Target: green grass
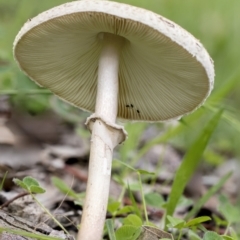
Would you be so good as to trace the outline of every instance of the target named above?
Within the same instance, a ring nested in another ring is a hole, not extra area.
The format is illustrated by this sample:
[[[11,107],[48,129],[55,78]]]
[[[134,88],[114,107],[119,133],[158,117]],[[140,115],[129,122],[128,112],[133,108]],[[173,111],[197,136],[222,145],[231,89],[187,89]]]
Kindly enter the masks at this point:
[[[169,215],[173,215],[175,209],[179,200],[182,195],[185,188],[185,187],[198,166],[201,159],[203,153],[208,143],[210,138],[218,123],[221,117],[223,111],[219,111],[209,122],[198,137],[193,143],[186,154],[185,155],[182,161],[181,165],[176,173],[167,205],[167,210],[166,214]]]

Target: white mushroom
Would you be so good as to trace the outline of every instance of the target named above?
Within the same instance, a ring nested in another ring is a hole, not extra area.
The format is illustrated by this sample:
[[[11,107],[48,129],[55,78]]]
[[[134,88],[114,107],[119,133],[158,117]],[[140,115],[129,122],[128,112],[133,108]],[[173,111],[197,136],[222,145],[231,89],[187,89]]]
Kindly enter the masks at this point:
[[[106,212],[111,171],[112,152],[115,146],[125,140],[126,136],[124,129],[116,124],[116,118],[139,121],[162,121],[179,118],[183,115],[191,112],[201,105],[210,93],[212,89],[214,80],[214,69],[212,61],[208,54],[199,41],[179,26],[163,17],[149,11],[124,4],[107,1],[83,0],[64,4],[42,13],[25,24],[17,36],[14,43],[14,54],[20,68],[33,80],[39,85],[47,88],[64,100],[84,110],[95,112],[86,122],[92,133],[88,183],[86,197],[79,236],[79,240],[97,240],[101,238]]]

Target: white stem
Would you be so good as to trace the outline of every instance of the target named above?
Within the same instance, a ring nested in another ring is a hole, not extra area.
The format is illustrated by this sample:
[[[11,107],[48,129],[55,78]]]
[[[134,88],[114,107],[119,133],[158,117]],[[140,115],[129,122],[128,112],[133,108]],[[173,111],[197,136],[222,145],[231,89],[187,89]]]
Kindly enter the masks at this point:
[[[103,47],[99,62],[98,75],[98,87],[97,91],[96,110],[95,108],[96,115],[105,116],[103,117],[114,124],[116,119],[117,114],[118,86],[118,78],[119,58],[119,54],[123,41],[121,37],[111,34],[104,33],[103,39],[104,43],[103,42]]]
[[[96,116],[102,117],[105,121],[100,118],[96,119],[92,127],[91,146],[88,179],[86,196],[81,223],[80,228],[80,232],[78,236],[78,240],[101,240],[106,215],[111,174],[112,156],[114,147],[118,144],[115,135],[120,131],[110,126],[115,124],[117,113],[118,87],[118,77],[119,55],[122,44],[124,40],[120,37],[109,33],[103,33],[103,47],[99,62],[98,77],[98,85],[96,105],[96,110],[95,108]]]

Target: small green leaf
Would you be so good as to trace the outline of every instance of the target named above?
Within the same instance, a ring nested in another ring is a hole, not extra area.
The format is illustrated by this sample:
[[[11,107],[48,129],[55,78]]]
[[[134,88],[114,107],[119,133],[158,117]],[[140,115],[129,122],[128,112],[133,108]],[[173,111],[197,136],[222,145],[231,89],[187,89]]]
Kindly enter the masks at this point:
[[[130,225],[131,226],[127,225],[125,225],[121,227],[117,230],[115,234],[116,238],[116,240],[136,240],[139,236],[141,232],[141,227],[137,227]]]
[[[23,183],[29,188],[32,186],[39,186],[39,185],[38,181],[34,178],[29,176],[23,178]]]
[[[23,181],[22,181],[16,178],[12,180],[15,182],[13,183],[17,184],[17,185],[31,193],[44,193],[45,191],[41,186],[40,188],[39,184],[36,179],[35,179],[31,177],[28,176],[24,178]]]
[[[123,224],[126,225],[131,225],[137,227],[141,227],[143,223],[142,222],[141,218],[134,214],[131,214],[129,215],[125,218],[123,220]]]
[[[24,189],[28,191],[29,191],[29,190],[26,184],[21,181],[20,179],[14,178],[13,181],[15,184]]]
[[[38,193],[39,194],[47,192],[44,190],[46,189],[41,188],[43,187],[37,186],[31,186],[29,189],[31,193]]]
[[[223,227],[227,227],[228,226],[228,222],[227,221],[222,219],[218,216],[214,214],[212,216],[214,221],[218,227],[223,226]]]
[[[182,229],[185,225],[185,221],[181,219],[176,218],[171,216],[167,216],[167,218],[170,224],[167,226],[179,229]]]
[[[204,235],[203,240],[223,240],[223,238],[215,232],[209,231],[207,231]]]
[[[145,194],[145,200],[148,206],[149,205],[157,208],[161,208],[162,206],[165,202],[163,198],[160,194],[153,192],[151,193],[149,193]]]
[[[155,175],[155,173],[154,172],[150,172],[142,169],[139,169],[136,171],[142,175]]]
[[[116,202],[108,203],[107,210],[109,212],[112,214],[114,214],[119,208],[121,204],[122,203],[118,202],[114,201]]]
[[[211,218],[207,216],[203,216],[201,217],[195,218],[189,221],[185,224],[185,227],[190,227],[195,226],[204,222],[211,220]]]
[[[126,214],[134,212],[134,209],[136,209],[132,206],[125,206],[123,207],[117,211],[116,215],[125,214]]]

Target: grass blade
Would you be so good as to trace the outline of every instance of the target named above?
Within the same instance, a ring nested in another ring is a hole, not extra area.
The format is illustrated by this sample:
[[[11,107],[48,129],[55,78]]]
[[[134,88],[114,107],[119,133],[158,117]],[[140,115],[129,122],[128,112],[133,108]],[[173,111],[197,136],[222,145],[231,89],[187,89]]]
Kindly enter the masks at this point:
[[[240,71],[238,70],[237,72],[233,74],[234,75],[227,80],[229,81],[225,81],[223,85],[217,88],[217,90],[212,93],[208,100],[206,105],[208,105],[208,103],[213,104],[219,103],[235,88],[236,88],[239,83],[240,77]]]
[[[187,220],[194,216],[200,209],[209,199],[215,193],[222,187],[229,178],[231,176],[232,172],[228,172],[223,178],[221,178],[219,182],[208,190],[194,206],[190,212],[186,215],[185,220]]]
[[[128,186],[128,190],[129,196],[131,200],[131,203],[134,209],[135,214],[139,217],[141,218],[142,217],[141,212],[136,202],[132,192],[129,185]]]
[[[4,232],[5,232],[13,234],[17,236],[21,236],[30,238],[34,239],[45,240],[63,240],[62,238],[54,237],[46,235],[33,233],[25,231],[26,230],[18,230],[10,228],[6,228],[0,227],[0,237],[3,231]]]
[[[0,184],[0,191],[3,189],[4,183],[8,173],[7,170],[4,175]]]
[[[216,113],[208,123],[201,133],[200,135],[192,145],[188,151],[185,155],[185,156],[180,167],[176,173],[169,199],[167,206],[167,211],[166,216],[171,215],[169,216],[173,215],[174,211],[187,183],[196,169],[209,140],[218,123],[222,114],[222,110],[220,110],[220,111]],[[166,223],[164,224],[167,224],[167,220]]]
[[[114,231],[114,227],[113,220],[111,219],[107,219],[106,222],[106,226],[108,231],[108,235],[110,240],[116,240],[115,232]]]

